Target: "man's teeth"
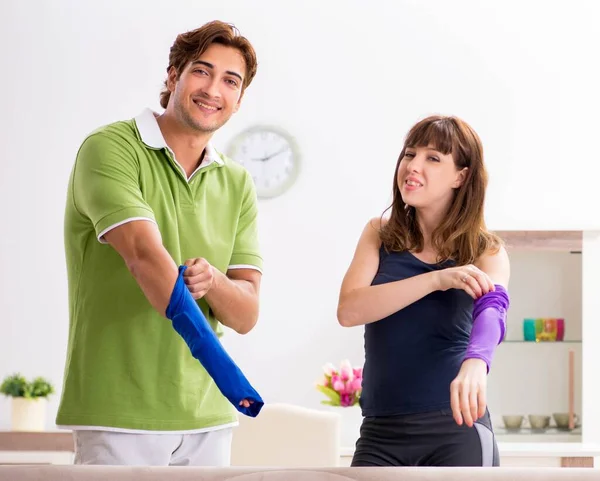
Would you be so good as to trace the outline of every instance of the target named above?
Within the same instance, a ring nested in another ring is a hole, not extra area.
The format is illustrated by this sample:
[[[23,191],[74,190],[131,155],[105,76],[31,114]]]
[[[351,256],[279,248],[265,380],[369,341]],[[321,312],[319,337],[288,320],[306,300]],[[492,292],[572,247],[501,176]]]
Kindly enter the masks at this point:
[[[203,102],[196,101],[195,103],[200,106],[204,108],[206,108],[210,110],[217,110],[217,107],[207,105],[202,103]]]
[[[407,179],[406,184],[410,186],[414,186],[419,187],[423,185],[419,183],[414,181],[408,180]]]

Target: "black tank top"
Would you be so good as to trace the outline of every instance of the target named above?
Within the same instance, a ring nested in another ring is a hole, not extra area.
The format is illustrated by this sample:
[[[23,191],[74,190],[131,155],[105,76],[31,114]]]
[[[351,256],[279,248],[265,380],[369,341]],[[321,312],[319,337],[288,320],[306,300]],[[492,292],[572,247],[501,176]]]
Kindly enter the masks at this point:
[[[473,299],[463,290],[452,289],[445,291],[436,291],[384,319],[365,325],[365,362],[363,370],[363,388],[360,403],[364,416],[387,416],[431,411],[450,408],[450,384],[458,373],[469,342],[472,320]],[[381,247],[378,271],[371,284],[378,285],[408,278],[436,270],[452,267],[455,263],[429,264],[422,261],[409,252],[387,252]]]

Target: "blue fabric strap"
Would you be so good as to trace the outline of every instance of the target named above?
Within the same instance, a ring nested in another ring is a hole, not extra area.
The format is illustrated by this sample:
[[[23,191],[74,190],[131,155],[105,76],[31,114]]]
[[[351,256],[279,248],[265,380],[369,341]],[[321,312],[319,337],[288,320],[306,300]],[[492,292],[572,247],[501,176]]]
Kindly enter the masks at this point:
[[[183,274],[187,267],[180,266],[178,276],[166,312],[166,317],[172,321],[173,328],[184,339],[192,354],[202,365],[215,382],[221,392],[239,412],[251,417],[257,417],[264,403],[260,396],[250,384],[244,375],[225,350],[183,281]],[[253,402],[247,408],[238,404],[245,399]]]

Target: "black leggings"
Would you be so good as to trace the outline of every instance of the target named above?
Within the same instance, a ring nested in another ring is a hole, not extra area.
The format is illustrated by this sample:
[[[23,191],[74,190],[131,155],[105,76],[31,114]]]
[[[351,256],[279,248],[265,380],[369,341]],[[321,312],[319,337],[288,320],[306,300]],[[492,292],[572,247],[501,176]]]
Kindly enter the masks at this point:
[[[366,417],[362,424],[351,466],[355,467],[362,466],[499,466],[498,450],[488,411],[472,427],[456,425],[450,410],[438,410],[433,412],[385,417]]]

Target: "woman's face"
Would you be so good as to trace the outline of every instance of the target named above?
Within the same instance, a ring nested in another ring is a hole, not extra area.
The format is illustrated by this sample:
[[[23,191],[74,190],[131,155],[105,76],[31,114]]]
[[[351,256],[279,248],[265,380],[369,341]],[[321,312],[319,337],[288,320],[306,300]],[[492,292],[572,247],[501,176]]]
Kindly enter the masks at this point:
[[[434,207],[447,208],[450,204],[454,194],[454,190],[461,186],[466,176],[467,168],[457,169],[454,159],[452,154],[442,154],[431,145],[426,147],[406,147],[404,155],[400,162],[397,181],[400,192],[404,203],[417,209]]]

